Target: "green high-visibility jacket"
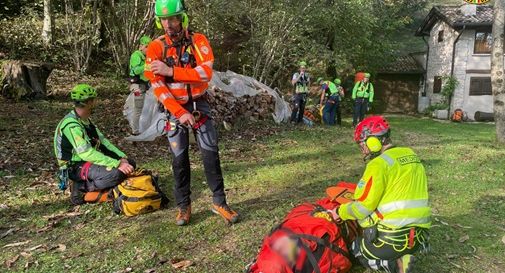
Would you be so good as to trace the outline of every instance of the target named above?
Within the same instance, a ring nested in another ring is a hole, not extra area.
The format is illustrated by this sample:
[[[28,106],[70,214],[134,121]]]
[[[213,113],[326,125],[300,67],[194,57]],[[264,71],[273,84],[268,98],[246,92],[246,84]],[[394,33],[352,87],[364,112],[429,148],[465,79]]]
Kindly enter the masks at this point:
[[[327,95],[329,94],[331,96],[337,94],[338,94],[339,89],[333,82],[329,81],[323,81],[323,85],[324,84],[326,85],[328,89],[327,90]]]
[[[112,168],[118,167],[120,163],[119,158],[126,158],[125,154],[111,143],[91,121],[81,119],[76,113],[74,109],[59,122],[54,135],[54,151],[60,168],[65,168],[75,162],[86,161],[90,162],[94,164]]]
[[[425,170],[418,157],[410,148],[397,147],[389,149],[379,156],[370,161],[367,165],[364,174],[359,182],[354,195],[354,201],[340,206],[338,213],[343,220],[357,220],[362,227],[369,227],[375,225],[392,229],[396,229],[404,227],[416,227],[429,228],[431,224],[431,211],[428,201],[428,188]]]
[[[372,83],[371,82],[365,83],[361,81],[360,81],[355,84],[352,94],[352,99],[361,98],[368,98],[369,102],[373,102],[374,94],[374,88]]]
[[[295,92],[298,93],[307,93],[310,81],[310,76],[309,74],[305,72],[303,76],[295,83]],[[297,78],[301,75],[298,72],[293,75],[292,80],[298,79]]]
[[[132,54],[130,58],[130,62],[129,66],[130,70],[130,76],[134,77],[135,76],[139,76],[141,80],[146,82],[149,80],[144,76],[144,72],[145,60],[146,58],[142,51],[138,50],[137,50],[132,53]]]

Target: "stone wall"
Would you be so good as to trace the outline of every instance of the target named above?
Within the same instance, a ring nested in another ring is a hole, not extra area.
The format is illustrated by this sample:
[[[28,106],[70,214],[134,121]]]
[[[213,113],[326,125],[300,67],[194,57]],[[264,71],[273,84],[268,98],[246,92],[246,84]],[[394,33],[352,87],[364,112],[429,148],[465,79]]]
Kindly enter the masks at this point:
[[[434,25],[430,33],[429,41],[429,57],[428,61],[426,85],[427,85],[426,90],[427,95],[430,99],[430,103],[431,105],[439,103],[443,98],[441,95],[433,93],[434,83],[434,78],[437,76],[445,76],[450,75],[451,69],[453,44],[457,36],[456,31],[446,23],[444,21],[440,21]],[[444,39],[442,42],[438,42],[438,33],[443,30],[444,32]]]
[[[469,96],[470,82],[470,77],[483,77],[490,76],[490,74],[482,74],[482,71],[490,70],[491,59],[489,54],[473,54],[475,33],[474,29],[468,29],[463,31],[456,45],[456,52],[454,62],[454,77],[458,80],[459,84],[453,95],[451,106],[451,112],[458,108],[463,109],[472,120],[476,111],[492,112],[492,96]],[[429,39],[430,48],[426,82],[427,86],[426,91],[430,101],[430,106],[441,101],[442,96],[437,94],[433,94],[434,76],[449,76],[451,73],[453,46],[458,33],[443,21],[440,21],[432,28]],[[444,29],[444,42],[438,42],[438,32]],[[480,71],[478,75],[475,71]]]

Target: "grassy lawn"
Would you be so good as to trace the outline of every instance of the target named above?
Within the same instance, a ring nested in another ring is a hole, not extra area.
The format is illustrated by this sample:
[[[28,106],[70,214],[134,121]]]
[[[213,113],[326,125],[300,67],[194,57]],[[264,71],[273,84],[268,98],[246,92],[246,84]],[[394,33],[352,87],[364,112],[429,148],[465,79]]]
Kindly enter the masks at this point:
[[[224,133],[221,142],[221,154],[229,203],[243,214],[243,222],[230,227],[210,212],[211,194],[206,185],[198,154],[193,150],[193,180],[192,185],[194,214],[190,226],[179,228],[174,225],[175,212],[173,208],[133,218],[114,215],[109,204],[86,205],[75,208],[68,204],[68,193],[62,194],[56,187],[53,176],[52,129],[65,112],[63,103],[47,103],[40,102],[30,108],[25,104],[17,104],[16,109],[29,111],[29,115],[6,115],[5,109],[0,110],[0,135],[1,139],[0,162],[5,165],[0,171],[0,259],[0,271],[59,272],[180,272],[171,265],[178,261],[189,260],[193,263],[184,272],[242,272],[244,268],[255,256],[264,236],[295,204],[323,197],[325,188],[341,180],[357,181],[365,167],[358,148],[351,140],[352,131],[346,119],[346,128],[279,128],[269,124],[246,126],[240,134]],[[424,258],[419,268],[419,272],[505,272],[505,149],[494,145],[494,125],[441,123],[427,119],[395,116],[390,118],[396,144],[412,146],[423,160],[428,173],[434,217],[431,235],[432,254]],[[163,140],[134,146],[117,138],[112,139],[137,159],[143,167],[155,169],[161,174],[162,186],[171,196],[172,180],[167,146]],[[126,135],[119,105],[110,110],[112,114],[97,113],[97,122],[104,132],[115,132],[122,137]],[[352,272],[364,272],[364,268],[358,267]],[[20,150],[27,145],[31,147],[29,151]]]

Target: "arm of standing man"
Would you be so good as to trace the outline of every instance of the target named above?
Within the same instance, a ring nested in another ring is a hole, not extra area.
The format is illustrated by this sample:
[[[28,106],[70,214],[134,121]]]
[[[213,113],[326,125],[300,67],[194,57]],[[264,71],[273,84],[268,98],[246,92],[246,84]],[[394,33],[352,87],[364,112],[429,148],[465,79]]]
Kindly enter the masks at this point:
[[[148,45],[146,56],[146,61],[144,75],[150,82],[153,88],[153,92],[157,98],[159,102],[161,102],[167,110],[177,118],[180,119],[184,115],[190,113],[182,107],[175,99],[168,88],[165,82],[165,76],[154,72],[153,71],[151,66],[157,62],[162,62],[162,57],[163,47],[159,40],[155,40]]]
[[[369,83],[369,102],[372,103],[374,98],[374,88],[372,83]]]
[[[357,93],[359,86],[360,82],[357,82],[354,86],[352,93],[352,99],[355,100],[357,95]]]
[[[136,51],[131,55],[130,60],[130,71],[133,72],[134,75],[140,75],[142,74],[144,70],[145,62],[141,56],[138,55],[141,54],[137,51]]]
[[[291,83],[293,86],[298,82],[301,76],[301,73],[298,73],[298,72],[294,74],[292,78]]]

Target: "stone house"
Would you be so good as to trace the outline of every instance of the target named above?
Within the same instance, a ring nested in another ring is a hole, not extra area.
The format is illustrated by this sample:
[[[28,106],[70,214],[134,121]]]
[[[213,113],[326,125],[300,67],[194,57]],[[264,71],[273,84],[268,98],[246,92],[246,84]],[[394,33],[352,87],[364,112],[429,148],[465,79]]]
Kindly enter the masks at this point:
[[[443,98],[441,92],[444,82],[444,77],[449,76],[455,77],[459,83],[450,101],[450,113],[459,108],[465,112],[470,119],[474,119],[475,112],[493,112],[493,103],[490,72],[491,66],[491,56],[493,9],[490,5],[474,5],[466,4],[459,6],[436,6],[432,8],[422,24],[416,32],[416,36],[422,37],[427,46],[427,51],[424,57],[425,68],[424,83],[419,93],[419,111],[423,110],[430,105],[438,104]]]

